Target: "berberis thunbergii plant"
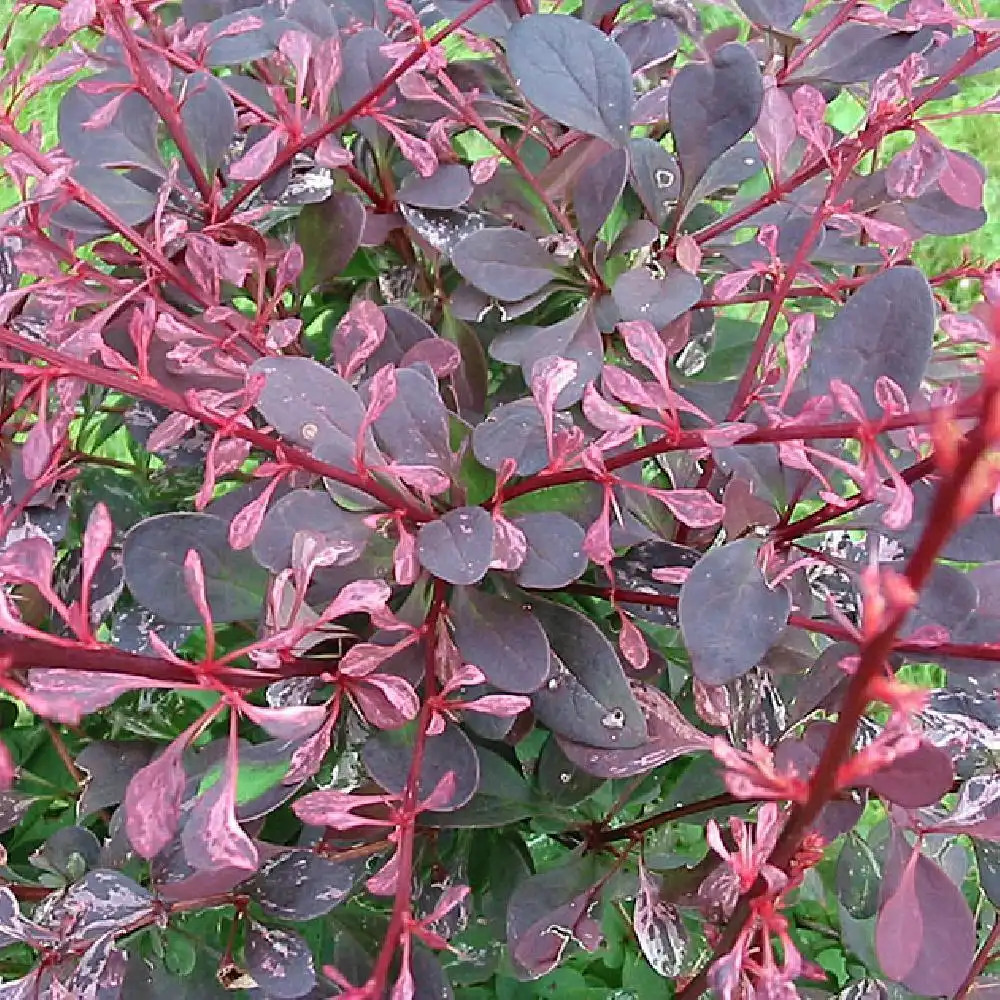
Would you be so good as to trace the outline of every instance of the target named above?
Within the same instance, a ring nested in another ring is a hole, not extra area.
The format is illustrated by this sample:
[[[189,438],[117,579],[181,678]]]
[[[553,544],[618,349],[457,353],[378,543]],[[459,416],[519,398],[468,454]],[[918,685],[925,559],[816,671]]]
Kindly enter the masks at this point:
[[[0,119],[2,167],[21,199],[0,227],[3,512],[0,575],[1,998],[490,998],[717,997],[728,1000],[984,995],[1000,933],[1000,707],[1000,266],[970,259],[944,274],[925,275],[908,257],[916,241],[983,227],[983,168],[934,135],[940,121],[1000,109],[955,101],[968,77],[1000,67],[1000,25],[966,0],[910,0],[887,9],[856,1],[744,0],[712,29],[687,1],[434,0],[416,8],[401,0],[43,0],[59,14],[39,62],[7,66]],[[51,149],[22,109],[57,82],[68,86]],[[948,297],[956,281],[982,296],[967,313]]]

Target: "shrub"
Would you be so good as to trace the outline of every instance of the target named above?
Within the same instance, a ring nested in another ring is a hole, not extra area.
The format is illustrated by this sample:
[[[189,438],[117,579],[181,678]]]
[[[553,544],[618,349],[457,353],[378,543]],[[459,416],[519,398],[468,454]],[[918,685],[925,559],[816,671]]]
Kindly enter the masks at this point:
[[[739,0],[741,17],[712,30],[685,0],[536,11],[529,0],[343,0],[258,4],[241,0],[47,0],[60,19],[41,45],[48,60],[10,65],[3,80],[2,164],[19,202],[4,219],[0,319],[3,445],[0,821],[7,832],[0,914],[4,997],[435,997],[660,995],[785,998],[797,992],[953,996],[980,989],[1000,933],[987,917],[1000,894],[995,663],[999,660],[1000,268],[968,257],[946,273],[926,275],[908,258],[916,241],[983,227],[983,168],[935,137],[936,123],[1000,104],[939,111],[969,77],[1000,65],[1000,24],[939,0],[909,0],[887,11],[853,1]],[[22,111],[56,84],[64,86],[54,148]],[[981,288],[980,304],[959,313],[947,296],[956,281]]]

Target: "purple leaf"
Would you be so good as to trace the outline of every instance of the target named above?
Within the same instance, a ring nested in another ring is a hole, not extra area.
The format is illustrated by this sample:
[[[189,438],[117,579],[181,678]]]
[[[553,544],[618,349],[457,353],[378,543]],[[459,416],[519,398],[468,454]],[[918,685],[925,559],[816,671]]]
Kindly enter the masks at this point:
[[[730,42],[713,52],[711,64],[689,63],[678,72],[671,85],[669,96],[669,119],[683,175],[682,200],[686,200],[713,162],[733,146],[756,124],[762,107],[763,83],[757,60],[745,46]]]
[[[645,718],[648,731],[648,741],[637,748],[623,749],[599,749],[559,738],[560,747],[570,762],[587,773],[603,779],[628,777],[649,772],[667,762],[682,756],[711,750],[712,738],[691,725],[668,697],[656,688],[635,682],[633,691]]]
[[[565,606],[535,599],[529,602],[532,611],[541,623],[549,640],[552,667],[548,679],[532,696],[535,714],[545,725],[559,736],[593,747],[612,749],[642,747],[648,738],[643,715],[626,679],[616,651],[593,622],[582,614]]]
[[[154,896],[131,879],[116,871],[97,870],[90,872],[60,895],[53,895],[34,914],[38,923],[55,931],[71,928],[71,936],[77,940],[92,940],[112,931],[120,930],[121,926],[153,913],[157,903]]]
[[[584,529],[575,521],[556,510],[526,514],[514,519],[514,524],[525,536],[527,547],[524,560],[515,573],[515,579],[520,586],[530,589],[543,590],[558,589],[579,578],[586,570],[589,561],[583,551]]]
[[[573,192],[573,204],[581,238],[587,245],[593,240],[617,203],[623,191],[628,172],[628,154],[626,148],[616,148],[610,150],[598,159],[587,165],[578,177]],[[558,350],[549,353],[563,353]]]
[[[463,238],[452,251],[451,256],[455,268],[468,282],[489,295],[506,302],[514,302],[538,292],[552,280],[555,260],[532,236],[521,230],[506,227],[482,229]]]
[[[454,640],[464,661],[478,667],[495,687],[504,692],[530,693],[538,689],[547,678],[550,668],[549,646],[544,631],[536,618],[519,604],[503,597],[472,588],[460,588],[454,592],[451,604],[451,620],[454,630]]]
[[[542,359],[555,355],[575,362],[578,366],[575,375],[556,397],[556,408],[564,409],[581,400],[587,384],[594,381],[600,374],[603,362],[603,346],[592,308],[585,307],[564,320],[547,327],[528,326],[512,328],[502,333],[491,342],[489,349],[491,356],[502,362],[520,365],[525,382],[530,382],[535,364]]]
[[[631,139],[629,146],[630,156],[631,184],[640,199],[650,220],[659,227],[664,226],[680,194],[681,188],[681,173],[676,160],[659,142],[647,137]]]
[[[304,206],[296,221],[296,238],[303,251],[305,263],[301,279],[302,288],[314,288],[341,274],[360,244],[365,218],[365,210],[359,199],[353,194],[335,191],[324,201]]]
[[[325,491],[302,489],[292,491],[271,506],[253,543],[253,556],[260,564],[275,573],[292,566],[293,541],[297,532],[308,531],[316,535],[322,547],[331,549],[337,553],[337,566],[356,561],[363,552],[372,533],[361,514],[349,512],[334,502]]]
[[[514,461],[519,475],[533,475],[548,466],[549,456],[545,425],[541,413],[532,400],[521,399],[498,407],[483,421],[474,428],[472,439],[473,452],[477,460],[486,467],[498,471],[506,460]],[[553,425],[558,429],[572,426],[568,418],[556,412]]]
[[[759,662],[784,630],[791,610],[791,596],[782,585],[772,589],[764,579],[757,560],[759,540],[746,538],[712,549],[698,561],[682,586],[679,605],[679,618],[682,633],[696,676],[706,684],[713,685],[726,683],[744,674]],[[727,628],[719,629],[719,620],[726,620]]]
[[[908,859],[897,858],[896,871],[902,870],[893,881],[891,892],[880,910],[876,924],[875,943],[879,963],[888,977],[904,985],[913,992],[925,996],[944,996],[953,994],[961,984],[973,961],[976,947],[975,921],[961,892],[938,865],[922,854],[918,845]],[[899,835],[892,849],[897,856],[911,849]]]
[[[480,774],[479,761],[471,742],[461,729],[449,722],[440,734],[426,737],[418,787],[418,798],[422,801],[427,799],[450,774],[452,781],[443,801],[433,803],[434,811],[454,811],[469,802],[479,786]],[[362,748],[361,757],[367,771],[376,782],[389,792],[400,795],[406,786],[413,757],[413,732],[404,730],[388,731],[382,730],[370,737]]]
[[[424,524],[418,534],[418,553],[421,564],[433,575],[454,585],[469,585],[477,582],[485,576],[492,560],[493,546],[493,521],[488,512],[479,507],[460,507],[450,511],[438,519]]]
[[[413,466],[429,466],[447,474],[451,472],[452,458],[449,441],[449,415],[441,398],[437,383],[416,369],[397,369],[396,374],[396,394],[372,426],[381,450],[398,464]]]
[[[78,724],[82,716],[111,705],[120,695],[136,690],[174,687],[171,683],[154,681],[144,678],[135,678],[56,668],[30,670],[28,676],[29,684],[24,697],[35,712],[53,720],[72,725]]]
[[[267,576],[247,550],[236,551],[229,544],[229,522],[213,514],[184,512],[158,515],[142,521],[129,531],[124,540],[124,568],[126,584],[135,600],[165,621],[180,624],[202,625],[202,617],[186,586],[184,564],[187,552],[192,549],[199,555],[205,574],[206,593],[214,622],[218,623],[248,619],[255,620],[260,612]]]
[[[914,267],[897,266],[874,276],[857,291],[813,340],[808,372],[810,396],[828,393],[831,380],[837,379],[851,386],[858,394],[869,418],[877,418],[882,415],[875,399],[875,384],[880,376],[889,374],[910,401],[915,400],[931,353],[935,310],[931,290],[924,275]]]
[[[646,321],[656,328],[661,329],[691,309],[701,299],[702,285],[698,278],[680,269],[673,270],[661,277],[653,274],[643,265],[622,274],[615,283],[611,294],[619,310],[620,318],[625,321]]]
[[[205,176],[211,179],[222,163],[229,149],[236,126],[236,112],[224,86],[211,73],[197,72],[188,77],[186,84],[186,96],[180,110],[181,118],[189,140]]]
[[[469,169],[461,164],[444,164],[428,177],[412,174],[406,178],[400,186],[397,197],[401,203],[425,209],[455,209],[465,204],[473,194],[473,185],[469,175]]]
[[[506,44],[508,61],[516,85],[531,103],[557,121],[603,139],[615,146],[624,146],[628,140],[634,95],[629,61],[622,49],[594,26],[563,14],[533,14],[518,20],[507,35]]]
[[[950,790],[955,779],[951,759],[947,753],[923,740],[915,751],[897,758],[886,767],[865,778],[863,782],[885,800],[906,808],[935,805]]]

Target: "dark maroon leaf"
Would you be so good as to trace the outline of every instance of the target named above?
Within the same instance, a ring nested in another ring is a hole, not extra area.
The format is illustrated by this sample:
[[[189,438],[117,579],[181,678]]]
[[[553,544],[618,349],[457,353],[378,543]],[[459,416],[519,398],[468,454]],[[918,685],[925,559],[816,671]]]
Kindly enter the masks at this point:
[[[756,124],[762,107],[763,85],[757,59],[742,45],[731,42],[713,52],[711,64],[689,63],[678,72],[671,85],[669,97],[669,119],[683,176],[682,200],[686,200],[712,163],[737,142]]]
[[[232,550],[228,538],[229,525],[225,520],[210,514],[186,513],[169,513],[150,518],[137,525],[126,535],[124,545],[124,566],[126,583],[134,599],[166,621],[184,624],[201,624],[201,616],[185,584],[184,563],[188,550],[195,550],[200,556],[204,573],[207,598],[215,623],[257,618],[267,581],[266,573],[257,565],[249,551]]]
[[[447,473],[451,469],[452,459],[449,443],[449,416],[440,395],[437,382],[417,370],[401,369],[396,372],[396,394],[374,425],[375,437],[383,452],[402,465],[428,465]]]
[[[512,403],[499,406],[481,423],[474,428],[472,440],[473,451],[478,461],[488,468],[499,470],[504,460],[509,459],[515,462],[517,472],[522,475],[531,475],[546,467],[550,461],[544,423],[540,411],[532,400],[523,399]],[[569,423],[556,414],[555,425],[557,429]]]
[[[128,783],[136,772],[150,762],[156,745],[146,741],[109,741],[88,744],[76,758],[76,763],[85,776],[82,793],[78,805],[78,813],[81,818],[102,809],[120,804],[124,798]]]
[[[626,553],[611,562],[616,587],[624,590],[663,596],[680,596],[680,585],[662,582],[653,576],[653,571],[659,569],[681,568],[690,569],[698,562],[700,555],[696,550],[670,542],[651,540],[632,547]],[[675,627],[678,622],[677,609],[673,607],[643,604],[631,600],[626,602],[629,613],[650,622]]]
[[[448,774],[452,774],[454,784],[452,793],[445,803],[435,803],[438,811],[454,811],[467,804],[479,788],[480,776],[479,759],[470,741],[458,726],[449,723],[440,734],[426,737],[421,764],[418,794],[421,800],[427,799]],[[406,786],[413,758],[413,726],[405,730],[379,731],[365,742],[361,754],[364,765],[370,776],[387,791],[400,794]]]
[[[557,356],[573,361],[577,364],[576,374],[555,399],[557,408],[565,408],[582,400],[585,387],[599,376],[603,362],[603,346],[592,308],[586,306],[566,319],[551,326],[543,327],[533,326],[515,327],[502,333],[490,343],[489,351],[494,358],[505,363],[520,365],[526,383],[530,383],[533,367],[542,358]]]
[[[905,622],[903,633],[913,631],[927,625],[938,625],[952,631],[960,628],[976,609],[979,597],[973,578],[969,574],[939,563],[934,568],[929,579],[921,591],[918,603]]]
[[[222,163],[229,149],[236,126],[236,111],[222,83],[209,73],[199,72],[190,76],[186,82],[186,96],[181,108],[181,117],[190,143],[207,178],[211,179]]]
[[[257,408],[272,427],[286,439],[309,449],[321,443],[333,442],[344,445],[352,454],[364,417],[364,408],[358,395],[348,383],[331,370],[308,358],[294,357],[263,358],[250,367],[250,374],[265,376],[265,385],[257,401]]]
[[[614,39],[628,57],[633,73],[638,73],[656,66],[670,58],[676,53],[678,42],[678,32],[675,24],[667,18],[655,16],[652,20],[631,22],[614,35]]]
[[[234,9],[213,20],[208,32],[209,47],[206,64],[213,67],[230,66],[263,58],[274,53],[281,35],[290,25],[276,18],[274,10],[254,4],[253,12],[257,20],[247,25],[244,30],[234,31],[235,27],[245,20],[247,14],[242,10]]]
[[[547,678],[550,670],[549,646],[544,631],[535,616],[516,602],[480,589],[464,587],[454,591],[451,603],[451,621],[454,628],[454,638],[464,661],[475,665],[485,674],[490,683],[500,690],[518,693],[530,693],[538,689]]]
[[[487,294],[503,301],[517,301],[538,292],[552,279],[555,262],[551,255],[531,236],[524,231],[508,227],[480,229],[463,238],[451,251],[452,261],[456,269],[466,280]]]
[[[421,564],[432,574],[447,582],[458,585],[469,585],[477,582],[485,576],[493,556],[493,521],[489,513],[479,507],[460,507],[450,511],[438,519],[422,526],[418,534],[418,554]]]
[[[334,502],[325,491],[302,489],[290,492],[269,509],[254,540],[252,550],[255,559],[263,566],[274,572],[278,572],[291,566],[294,536],[298,532],[307,531],[320,536],[323,545],[334,549],[339,553],[338,564],[348,563],[358,558],[364,550],[372,531],[365,523],[363,515],[346,511]]]
[[[544,746],[538,761],[536,776],[540,792],[550,801],[563,806],[573,806],[587,798],[603,784],[603,779],[598,778],[577,767],[564,753],[556,737],[550,735]]]
[[[801,17],[806,5],[804,0],[737,0],[740,8],[750,20],[759,25],[764,25],[781,29],[788,29]]]
[[[475,746],[479,767],[479,786],[477,792],[468,803],[458,809],[445,811],[428,811],[421,814],[420,821],[436,828],[447,829],[502,827],[518,822],[531,814],[533,807],[532,791],[519,769],[502,757],[479,746]]]
[[[84,123],[117,96],[113,91],[106,93],[88,93],[81,84],[75,84],[59,102],[57,127],[59,142],[64,152],[80,165],[126,167],[140,167],[162,177],[167,174],[158,152],[156,137],[159,119],[151,104],[136,92],[124,98],[111,122],[98,130],[85,128]],[[121,82],[132,77],[125,72],[117,69],[89,77],[88,85]]]
[[[651,221],[661,228],[666,222],[670,212],[680,195],[681,187],[681,174],[676,160],[658,141],[644,137],[631,139],[629,146],[631,177],[631,184],[642,203]]]
[[[798,71],[790,77],[790,81],[820,80],[838,84],[845,84],[872,80],[882,73],[898,65],[909,55],[929,48],[933,40],[933,28],[924,28],[918,31],[893,31],[888,28],[856,23],[848,23],[836,29],[823,45],[819,47]],[[833,17],[834,10],[824,11],[824,18]]]
[[[317,982],[312,953],[308,943],[298,934],[287,930],[263,926],[255,921],[250,921],[244,948],[247,971],[267,996],[283,1000],[302,997],[310,991]]]
[[[559,963],[571,941],[575,941],[592,951],[601,941],[600,927],[593,915],[599,897],[599,885],[593,884],[600,877],[592,858],[571,858],[562,866],[526,879],[517,886],[509,900],[507,914],[507,939],[512,959],[526,978],[534,979],[553,969]]]
[[[760,661],[785,628],[791,610],[791,597],[785,586],[769,587],[756,560],[760,542],[750,537],[710,550],[693,568],[681,588],[679,607],[680,626],[695,675],[707,685],[724,684],[747,672]],[[720,617],[728,623],[725,629],[718,628]]]
[[[697,277],[683,270],[675,269],[661,276],[653,273],[643,265],[621,274],[613,286],[612,295],[622,320],[630,321],[645,320],[658,329],[663,328],[693,307],[702,296],[702,284]]]
[[[357,103],[381,83],[392,67],[392,61],[383,51],[383,47],[390,44],[390,39],[381,31],[367,28],[345,37],[342,49],[343,72],[337,86],[341,106],[346,109]],[[359,125],[363,133],[370,138],[375,135],[374,122],[360,121]],[[393,86],[388,93],[389,98],[398,96],[398,90]]]
[[[920,746],[911,753],[896,759],[889,765],[865,779],[865,783],[884,799],[906,808],[935,805],[946,794],[950,791],[954,780],[954,773],[949,755],[942,750],[926,742],[921,742]]]
[[[560,738],[560,745],[569,761],[587,773],[603,779],[628,777],[648,772],[677,757],[710,750],[711,738],[691,725],[667,696],[654,687],[635,683],[633,690],[645,718],[649,740],[637,748],[619,749],[599,749]]]
[[[975,921],[961,892],[937,864],[921,853],[918,844],[915,856],[910,853],[912,849],[900,835],[893,838],[887,870],[886,897],[877,918],[875,940],[878,962],[888,977],[901,983],[914,993],[926,996],[951,995],[958,989],[971,965],[976,950],[976,932]]]
[[[838,379],[854,389],[871,418],[881,414],[874,395],[875,383],[883,375],[891,377],[910,400],[914,400],[930,357],[934,325],[934,305],[931,290],[924,275],[913,266],[894,267],[875,276],[853,295],[813,341],[809,369],[810,392],[815,395],[827,394],[831,379]]]
[[[647,730],[643,714],[630,688],[615,650],[593,622],[581,613],[563,605],[535,599],[528,603],[547,634],[552,655],[550,676],[532,698],[535,713],[544,724],[559,736],[593,747],[606,748],[633,748],[645,745]]]
[[[594,26],[563,14],[537,14],[522,18],[508,32],[506,43],[508,62],[516,84],[527,99],[543,112],[563,124],[596,136],[618,146],[625,145],[629,136],[631,112],[634,99],[630,65],[625,53],[610,39]]]
[[[148,220],[156,208],[156,195],[123,174],[98,166],[80,165],[71,170],[73,180],[99,201],[122,222],[130,226],[136,226]],[[53,221],[59,227],[88,237],[101,236],[111,229],[106,222],[94,212],[76,203],[70,203],[54,214]]]
[[[468,168],[460,164],[447,164],[440,166],[430,177],[422,177],[418,174],[410,174],[400,186],[397,197],[400,202],[415,207],[429,209],[455,209],[465,204],[472,195],[473,187]]]
[[[623,191],[628,171],[628,154],[625,148],[614,148],[584,168],[577,179],[573,194],[573,203],[581,239],[588,244],[593,240],[615,206]]]
[[[343,272],[360,243],[365,221],[365,208],[354,194],[336,191],[323,201],[304,206],[296,221],[296,238],[303,251],[304,263],[301,284],[304,289],[314,288],[339,275]]]
[[[917,198],[903,203],[903,207],[907,220],[921,232],[929,235],[950,236],[972,232],[983,227],[987,221],[986,211],[980,206],[974,207],[959,205],[940,190],[933,190]],[[976,163],[976,168],[985,180],[985,172],[980,164]]]
[[[72,881],[80,877],[84,872],[97,866],[101,853],[101,845],[92,831],[79,826],[68,826],[56,830],[30,858],[32,865],[39,869],[60,875]]]
[[[311,851],[291,850],[264,863],[260,870],[246,885],[246,891],[268,916],[283,920],[305,921],[314,919],[325,915],[347,897],[364,868],[361,861],[338,861],[321,857]]]
[[[514,574],[519,585],[528,589],[552,590],[560,588],[577,579],[586,571],[588,560],[583,551],[585,532],[576,521],[557,511],[545,511],[522,515],[513,521],[526,537],[527,549],[524,561]]]

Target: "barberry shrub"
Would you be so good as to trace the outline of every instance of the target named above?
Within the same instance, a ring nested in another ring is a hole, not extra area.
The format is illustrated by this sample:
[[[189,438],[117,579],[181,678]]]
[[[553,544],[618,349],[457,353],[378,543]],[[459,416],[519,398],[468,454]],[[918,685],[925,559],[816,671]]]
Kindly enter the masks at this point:
[[[1000,662],[1000,266],[970,258],[928,276],[910,258],[916,242],[983,227],[983,167],[935,135],[949,118],[1000,111],[1000,103],[967,101],[969,78],[1000,66],[1000,26],[969,3],[740,0],[738,17],[672,0],[543,5],[527,0],[293,0],[43,0],[56,14],[41,60],[8,64],[2,82],[1,165],[19,201],[3,219],[0,311],[3,489],[0,615],[1,821],[0,962],[2,998],[428,998],[665,996],[738,998],[950,996],[985,990],[1000,931],[1000,784],[996,662]],[[54,143],[25,109],[56,85],[63,88]]]

